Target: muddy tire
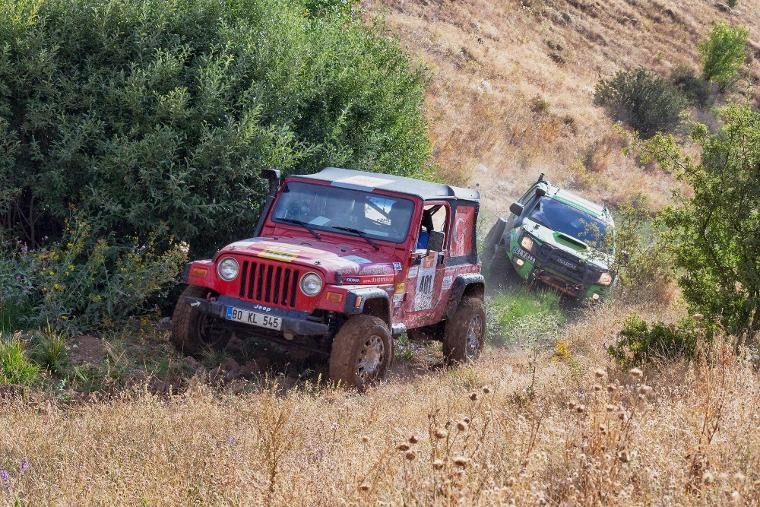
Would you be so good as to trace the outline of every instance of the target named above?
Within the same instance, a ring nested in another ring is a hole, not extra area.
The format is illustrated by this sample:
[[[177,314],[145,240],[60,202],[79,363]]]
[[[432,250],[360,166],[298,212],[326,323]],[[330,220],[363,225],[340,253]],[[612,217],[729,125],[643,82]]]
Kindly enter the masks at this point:
[[[485,304],[482,299],[475,297],[464,297],[460,303],[452,318],[448,319],[443,344],[443,350],[444,358],[447,364],[461,364],[468,363],[477,359],[484,345],[486,326]]]
[[[196,286],[188,286],[181,295],[175,307],[172,317],[172,332],[171,341],[179,351],[189,355],[197,356],[208,348],[221,349],[226,343],[230,335],[222,320],[204,313],[188,304],[185,300],[186,297],[203,298],[209,293],[209,289]]]
[[[380,318],[368,315],[357,315],[348,319],[334,337],[329,362],[329,376],[334,381],[363,390],[373,383],[383,379],[391,362],[393,352],[391,334],[385,322]]]

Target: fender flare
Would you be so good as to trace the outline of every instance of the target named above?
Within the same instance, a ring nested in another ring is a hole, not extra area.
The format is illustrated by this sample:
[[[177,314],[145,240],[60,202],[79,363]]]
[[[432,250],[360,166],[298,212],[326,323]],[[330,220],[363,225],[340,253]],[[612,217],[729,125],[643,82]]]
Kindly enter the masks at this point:
[[[380,302],[382,309],[382,314],[377,316],[384,320],[388,324],[389,328],[391,327],[390,310],[390,297],[386,291],[377,287],[369,287],[365,288],[360,288],[352,289],[347,292],[346,302],[344,308],[345,315],[356,315],[365,313],[365,307],[367,307],[369,302]]]
[[[445,314],[447,319],[452,317],[456,311],[463,296],[468,289],[474,289],[483,292],[485,288],[485,283],[484,276],[480,273],[468,273],[457,276],[454,281],[447,305]]]

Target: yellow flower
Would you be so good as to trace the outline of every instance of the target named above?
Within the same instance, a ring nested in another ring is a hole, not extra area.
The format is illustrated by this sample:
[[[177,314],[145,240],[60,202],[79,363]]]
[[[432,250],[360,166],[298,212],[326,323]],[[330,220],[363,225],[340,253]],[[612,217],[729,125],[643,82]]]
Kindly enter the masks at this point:
[[[63,288],[62,287],[59,283],[54,283],[53,288],[55,289],[53,290],[59,291]]]
[[[51,271],[48,272],[49,276],[54,276],[55,274],[55,272],[51,270]]]

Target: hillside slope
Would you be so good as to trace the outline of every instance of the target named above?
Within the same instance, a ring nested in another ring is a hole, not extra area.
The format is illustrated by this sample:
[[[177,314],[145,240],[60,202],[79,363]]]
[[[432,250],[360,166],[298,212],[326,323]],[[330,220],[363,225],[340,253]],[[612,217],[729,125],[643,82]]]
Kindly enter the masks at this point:
[[[510,204],[502,195],[513,196],[542,170],[558,181],[615,204],[632,192],[647,193],[656,208],[669,198],[672,179],[653,171],[644,175],[634,160],[619,155],[623,140],[612,130],[612,123],[593,102],[593,88],[600,78],[612,76],[618,70],[645,66],[667,75],[673,67],[682,63],[699,70],[698,42],[716,21],[747,25],[750,30],[752,60],[732,99],[760,103],[760,0],[740,0],[733,11],[712,1],[603,0],[366,0],[363,5],[368,11],[383,18],[389,31],[400,38],[403,45],[429,68],[430,80],[427,102],[435,160],[445,178],[482,185],[487,207],[501,212]],[[692,112],[697,120],[705,117],[704,113]]]

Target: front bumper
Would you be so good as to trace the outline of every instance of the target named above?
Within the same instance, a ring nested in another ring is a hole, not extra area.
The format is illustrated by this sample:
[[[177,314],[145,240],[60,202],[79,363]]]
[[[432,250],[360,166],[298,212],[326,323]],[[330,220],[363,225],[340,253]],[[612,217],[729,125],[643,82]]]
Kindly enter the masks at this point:
[[[536,248],[535,255],[526,251],[518,245],[512,249],[511,262],[520,276],[527,280],[537,280],[566,294],[579,299],[601,297],[607,294],[610,286],[601,285],[597,282],[603,270],[595,267],[559,249],[543,244]]]
[[[308,313],[265,306],[241,300],[237,298],[226,296],[221,296],[213,300],[187,297],[179,304],[188,304],[207,314],[212,315],[227,322],[232,326],[243,329],[254,335],[261,335],[261,337],[268,337],[273,334],[289,337],[298,336],[326,336],[329,332],[329,326],[322,322],[313,321]],[[227,307],[232,307],[252,311],[263,314],[279,317],[282,323],[281,330],[277,331],[262,327],[230,321],[225,318]]]

